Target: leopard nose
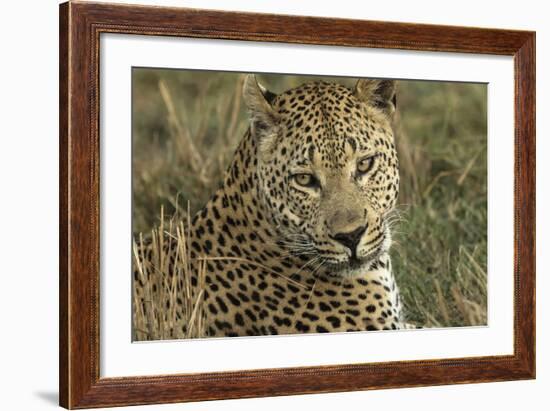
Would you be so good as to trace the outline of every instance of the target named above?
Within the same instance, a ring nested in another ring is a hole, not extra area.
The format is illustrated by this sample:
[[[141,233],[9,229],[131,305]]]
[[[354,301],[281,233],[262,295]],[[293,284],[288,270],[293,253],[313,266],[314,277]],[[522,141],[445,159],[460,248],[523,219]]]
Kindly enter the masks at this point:
[[[344,233],[338,233],[330,237],[332,238],[351,250],[353,256],[355,256],[357,246],[361,238],[367,227],[366,226],[362,226],[350,232]]]

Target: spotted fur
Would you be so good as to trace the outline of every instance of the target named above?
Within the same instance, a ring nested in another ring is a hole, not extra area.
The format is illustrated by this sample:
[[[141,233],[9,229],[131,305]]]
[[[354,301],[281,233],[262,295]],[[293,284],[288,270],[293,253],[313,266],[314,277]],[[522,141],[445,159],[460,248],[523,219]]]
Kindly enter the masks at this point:
[[[401,304],[388,253],[392,241],[388,220],[396,203],[399,181],[398,163],[392,128],[392,119],[395,108],[395,83],[389,80],[359,80],[353,89],[327,82],[311,82],[276,96],[259,85],[254,76],[247,76],[243,92],[250,116],[250,126],[239,145],[222,184],[209,201],[194,217],[188,230],[188,244],[192,271],[197,273],[200,259],[207,256],[203,298],[207,335],[212,336],[239,336],[399,329],[405,327],[401,320]],[[142,282],[135,281],[136,296],[143,301]],[[150,250],[141,251],[145,264],[150,263]],[[192,277],[193,287],[198,286],[197,278]],[[170,264],[177,264],[172,256]]]

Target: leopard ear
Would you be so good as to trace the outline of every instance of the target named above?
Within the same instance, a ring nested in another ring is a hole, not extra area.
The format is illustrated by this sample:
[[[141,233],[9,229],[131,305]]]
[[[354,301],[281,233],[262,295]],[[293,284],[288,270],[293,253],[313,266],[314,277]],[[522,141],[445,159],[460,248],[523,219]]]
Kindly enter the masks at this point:
[[[276,125],[278,120],[278,116],[271,103],[275,95],[267,90],[257,82],[255,75],[250,74],[245,77],[243,88],[243,97],[248,110],[251,122],[251,130],[253,135],[259,136],[266,133]]]
[[[359,79],[355,87],[355,96],[360,100],[370,105],[379,109],[389,116],[392,116],[396,108],[396,82],[392,80]]]

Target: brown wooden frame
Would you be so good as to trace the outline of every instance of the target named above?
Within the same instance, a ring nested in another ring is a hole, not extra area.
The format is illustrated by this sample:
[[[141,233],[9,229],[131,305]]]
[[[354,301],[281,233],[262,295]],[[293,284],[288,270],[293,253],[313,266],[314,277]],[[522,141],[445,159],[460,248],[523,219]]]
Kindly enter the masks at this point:
[[[81,408],[313,393],[526,379],[535,378],[535,32],[306,17],[212,11],[191,9],[70,2],[60,5],[60,405],[69,408]],[[99,378],[99,361],[99,50],[101,33],[112,33],[261,41],[431,51],[493,54],[513,56],[515,68],[515,247],[514,355],[353,365],[345,365],[171,375],[150,377]]]

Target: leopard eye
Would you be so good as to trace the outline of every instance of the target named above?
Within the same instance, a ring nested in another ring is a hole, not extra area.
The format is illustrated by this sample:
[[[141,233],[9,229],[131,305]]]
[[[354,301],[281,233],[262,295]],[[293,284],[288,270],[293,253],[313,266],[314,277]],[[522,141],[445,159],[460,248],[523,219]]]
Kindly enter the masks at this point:
[[[365,157],[361,159],[357,162],[357,166],[356,169],[359,174],[365,174],[372,170],[374,164],[375,158],[375,156],[368,156],[370,157]]]
[[[306,187],[315,187],[318,185],[317,180],[312,174],[306,173],[301,173],[293,175],[293,177],[295,181],[299,186]]]

